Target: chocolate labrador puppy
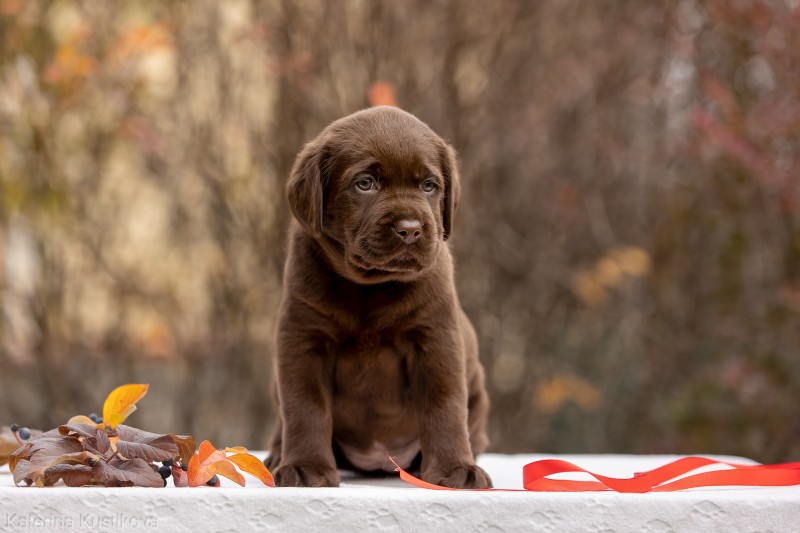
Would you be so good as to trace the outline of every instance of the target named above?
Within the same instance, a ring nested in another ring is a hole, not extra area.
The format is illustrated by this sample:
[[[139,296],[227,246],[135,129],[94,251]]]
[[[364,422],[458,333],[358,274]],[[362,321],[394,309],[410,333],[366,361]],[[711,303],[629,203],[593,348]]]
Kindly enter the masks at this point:
[[[338,486],[338,467],[369,471],[392,471],[389,454],[404,468],[419,468],[421,477],[428,482],[456,488],[491,487],[489,476],[475,464],[475,458],[489,443],[484,429],[489,403],[474,330],[461,307],[454,287],[453,262],[447,243],[459,197],[459,182],[454,151],[424,123],[408,113],[392,107],[374,107],[333,122],[299,153],[287,185],[288,200],[293,214],[276,342],[276,392],[281,411],[265,462],[281,486]]]

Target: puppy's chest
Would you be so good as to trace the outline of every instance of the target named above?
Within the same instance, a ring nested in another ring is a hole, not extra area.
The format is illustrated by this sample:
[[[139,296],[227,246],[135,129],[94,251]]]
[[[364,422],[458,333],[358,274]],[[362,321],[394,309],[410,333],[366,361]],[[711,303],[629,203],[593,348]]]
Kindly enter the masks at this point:
[[[391,384],[405,384],[408,380],[408,374],[414,349],[413,344],[401,334],[396,334],[389,337],[378,334],[362,334],[358,336],[350,336],[338,343],[334,343],[329,347],[336,362],[336,381],[350,388],[359,383],[381,383],[385,386]]]
[[[421,290],[408,284],[390,283],[374,286],[364,286],[351,283],[344,279],[330,285],[322,300],[328,303],[330,311],[327,316],[336,332],[335,336],[341,339],[355,339],[358,345],[366,346],[378,342],[389,342],[398,331],[410,328],[423,317],[419,310],[424,307],[418,301]]]
[[[372,397],[401,396],[406,392],[409,384],[409,368],[412,363],[413,353],[413,344],[401,334],[386,335],[363,333],[357,336],[350,336],[338,343],[334,342],[328,347],[335,359],[335,383],[337,393],[350,396],[368,396]]]

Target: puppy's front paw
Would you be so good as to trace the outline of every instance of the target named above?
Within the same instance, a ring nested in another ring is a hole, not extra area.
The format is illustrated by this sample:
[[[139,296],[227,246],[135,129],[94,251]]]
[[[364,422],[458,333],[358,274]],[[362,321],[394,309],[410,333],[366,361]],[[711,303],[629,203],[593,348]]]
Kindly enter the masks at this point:
[[[339,487],[339,476],[337,470],[328,466],[313,464],[282,464],[274,471],[274,476],[277,486],[286,487]]]
[[[430,470],[424,473],[422,477],[427,482],[447,487],[463,489],[482,488],[491,488],[492,484],[491,479],[485,471],[476,465],[465,464],[439,468],[435,470]]]
[[[280,450],[276,451],[270,451],[268,455],[263,462],[267,469],[271,471],[276,470],[280,463],[281,455]]]

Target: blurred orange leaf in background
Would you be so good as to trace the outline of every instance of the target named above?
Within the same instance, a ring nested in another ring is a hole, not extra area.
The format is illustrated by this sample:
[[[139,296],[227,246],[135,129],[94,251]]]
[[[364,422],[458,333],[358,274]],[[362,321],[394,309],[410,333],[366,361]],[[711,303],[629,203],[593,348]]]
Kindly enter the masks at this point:
[[[571,401],[585,410],[590,411],[598,407],[600,400],[600,393],[596,387],[582,378],[571,374],[561,374],[542,381],[536,389],[534,400],[535,407],[548,414],[556,413],[562,406]]]
[[[376,81],[369,86],[368,93],[368,98],[371,106],[376,106],[385,105],[399,107],[397,103],[394,86],[388,82],[382,81]]]
[[[14,15],[22,11],[23,5],[24,0],[2,0],[0,3],[0,14],[9,16],[10,15]]]
[[[172,33],[167,25],[162,23],[152,25],[136,27],[122,34],[114,44],[111,53],[112,57],[116,60],[124,60],[134,56],[158,50],[171,50],[173,47]]]
[[[95,59],[79,52],[74,44],[64,44],[58,48],[54,59],[46,68],[43,77],[45,82],[54,84],[59,83],[69,83],[86,77],[93,73],[97,66]]]
[[[592,307],[602,305],[608,301],[608,291],[621,286],[625,280],[625,275],[633,277],[641,277],[649,273],[652,268],[652,260],[648,252],[641,248],[634,246],[612,248],[598,260],[593,267],[576,273],[572,276],[571,287],[576,296],[585,304]]]

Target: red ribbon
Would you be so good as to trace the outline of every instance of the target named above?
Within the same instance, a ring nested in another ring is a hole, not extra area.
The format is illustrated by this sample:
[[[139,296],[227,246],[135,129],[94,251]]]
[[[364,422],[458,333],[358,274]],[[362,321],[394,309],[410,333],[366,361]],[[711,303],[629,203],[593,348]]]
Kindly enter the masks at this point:
[[[748,465],[716,460],[700,457],[685,457],[646,472],[636,474],[631,478],[615,478],[596,474],[567,461],[555,459],[549,459],[532,462],[523,467],[523,489],[466,489],[470,490],[481,490],[567,492],[600,491],[613,490],[622,493],[668,492],[701,487],[732,486],[787,486],[800,485],[800,462],[766,465]],[[435,490],[458,490],[429,483],[419,479],[406,472],[395,463],[401,479],[415,486]],[[555,480],[547,477],[555,474],[576,472],[589,474],[598,481]],[[698,469],[710,465],[720,465],[728,467],[727,469],[703,472],[681,477]]]

